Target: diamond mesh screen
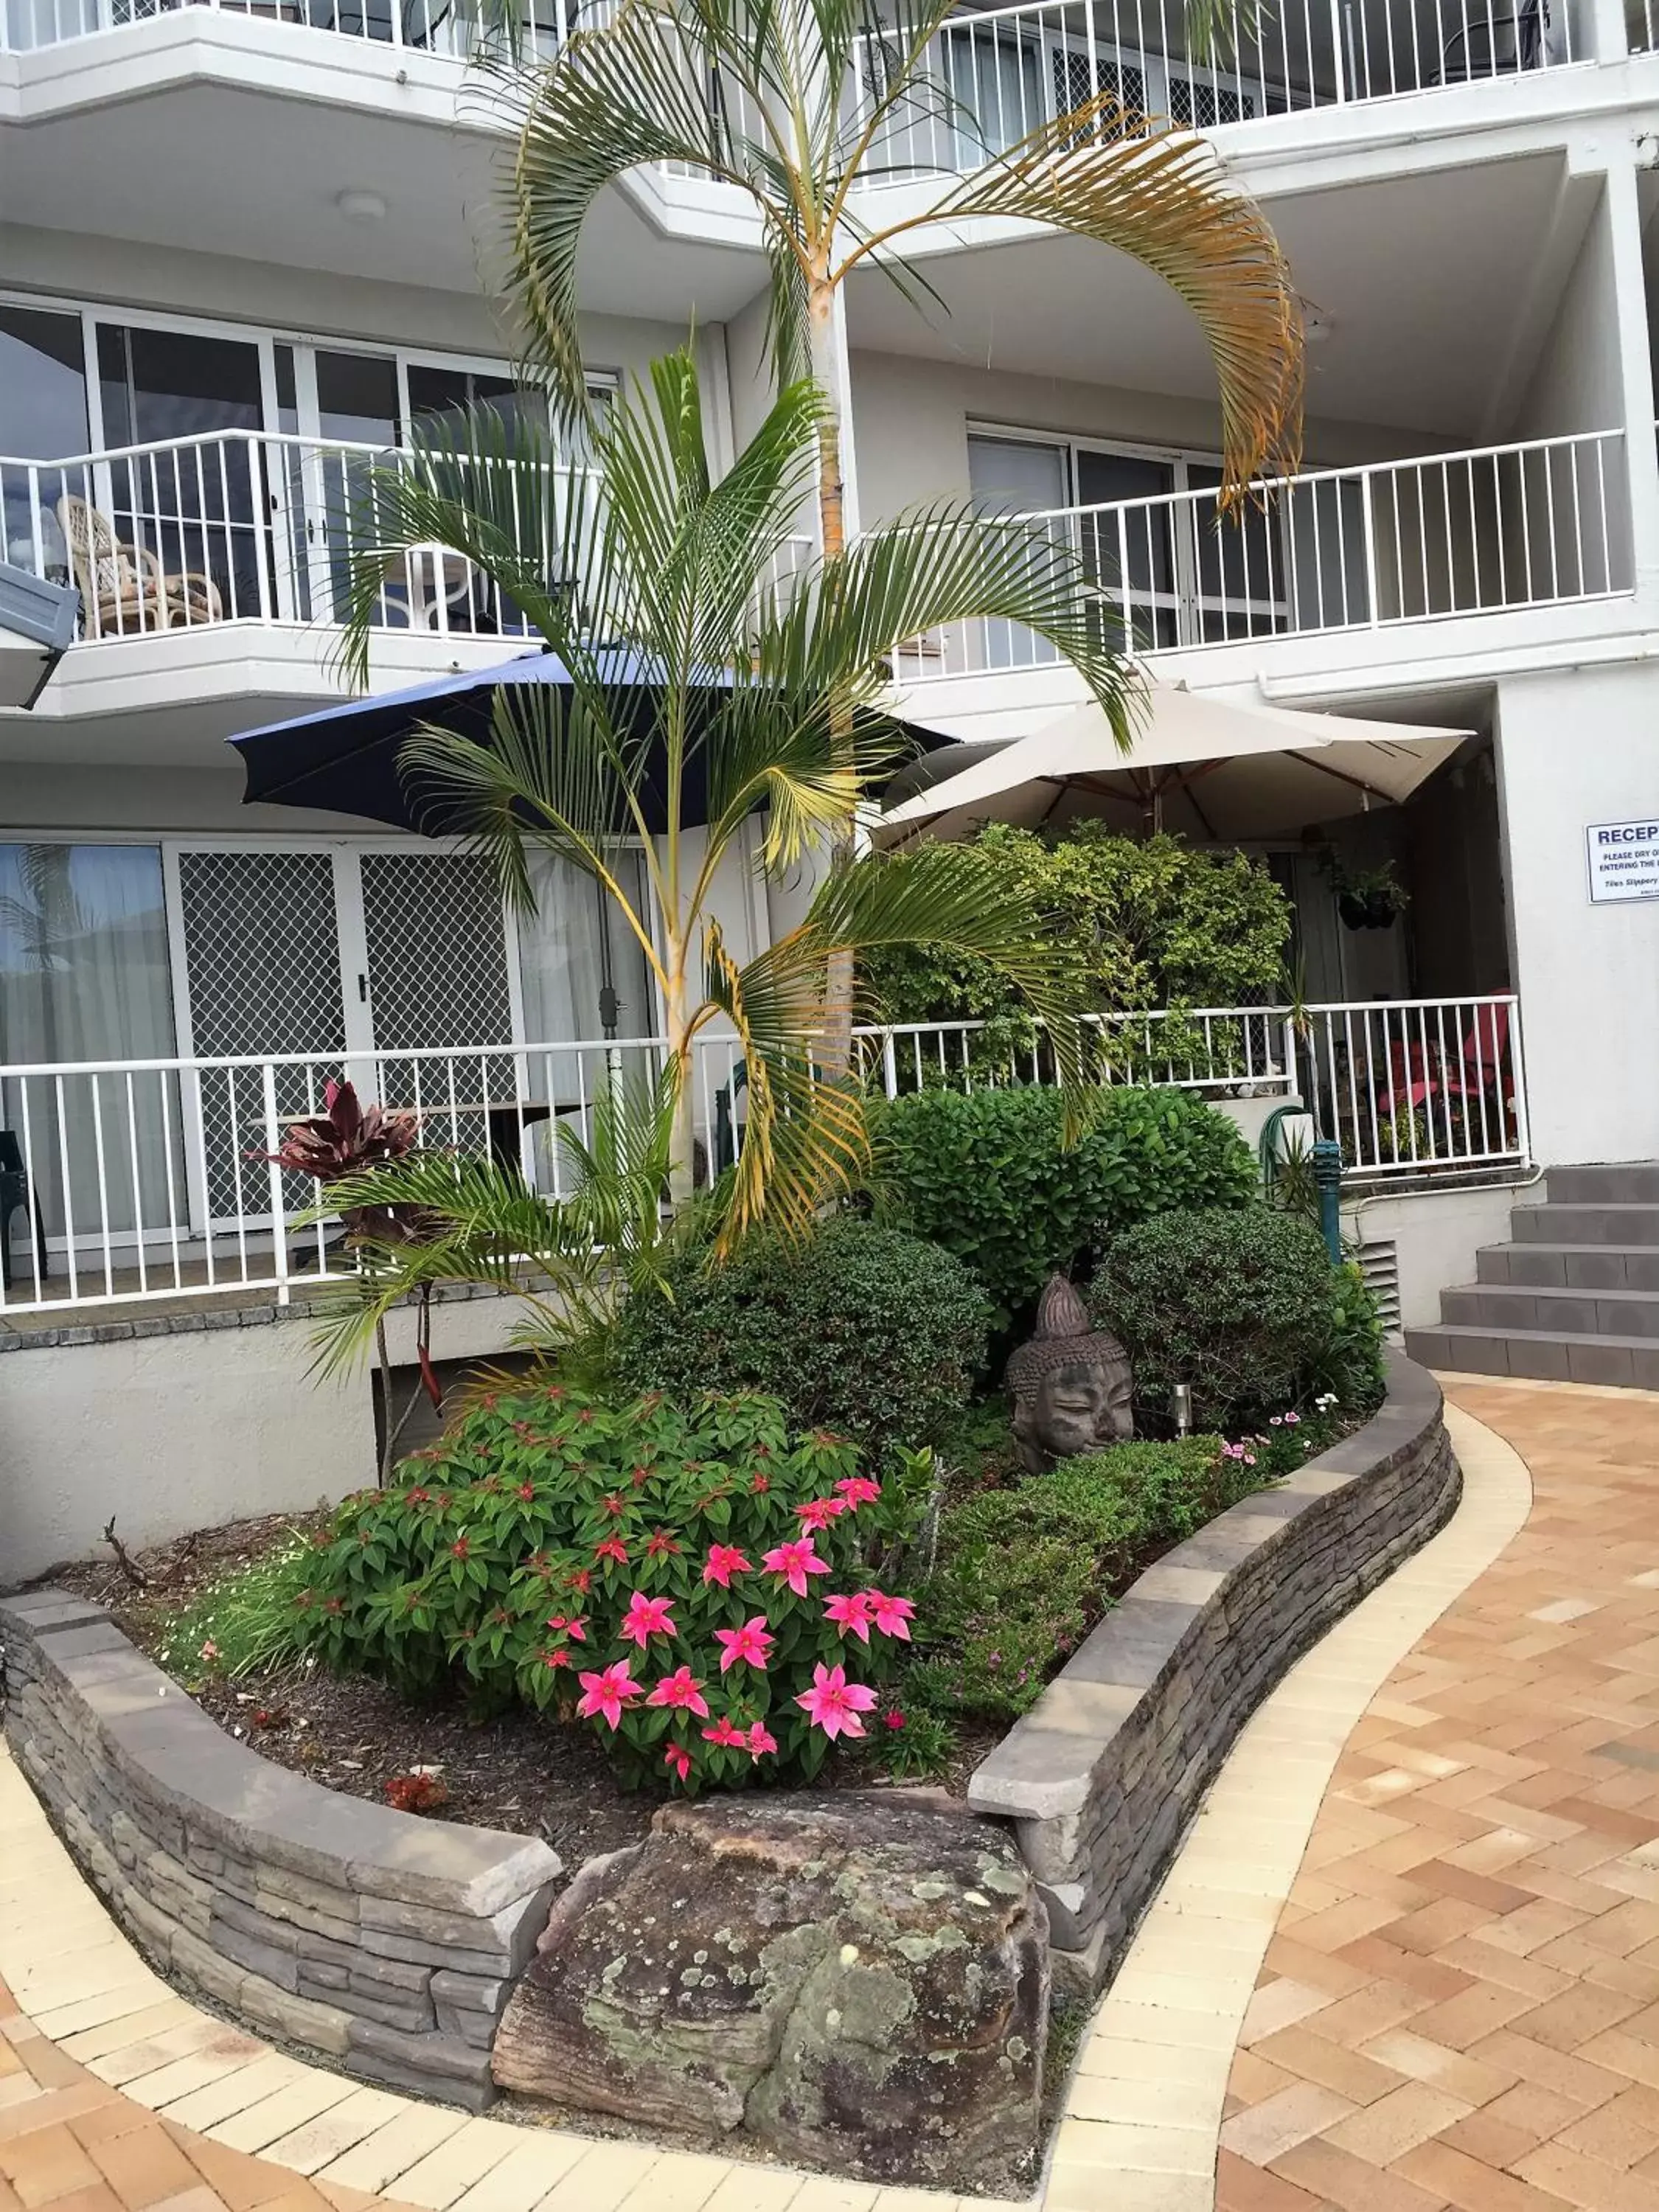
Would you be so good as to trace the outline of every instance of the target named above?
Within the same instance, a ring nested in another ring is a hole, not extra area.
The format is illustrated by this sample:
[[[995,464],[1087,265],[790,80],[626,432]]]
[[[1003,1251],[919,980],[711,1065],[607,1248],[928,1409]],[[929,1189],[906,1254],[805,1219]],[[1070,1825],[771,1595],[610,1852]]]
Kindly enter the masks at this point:
[[[360,863],[375,1045],[380,1053],[438,1047],[508,1045],[514,1032],[501,894],[490,864],[475,856],[439,853],[380,851],[362,854]],[[483,1109],[510,1103],[519,1097],[518,1071],[512,1054],[480,1052],[457,1060],[419,1058],[383,1063],[380,1080],[383,1101],[422,1109],[426,1141],[482,1150],[489,1133]],[[504,1148],[509,1139],[507,1121],[498,1115],[495,1133]]]
[[[179,858],[181,908],[190,994],[192,1051],[198,1059],[304,1052],[325,1063],[310,1076],[305,1068],[278,1068],[276,1086],[279,1114],[296,1117],[320,1106],[320,1087],[345,1047],[331,858],[326,853],[182,852]],[[203,1160],[210,1216],[216,1220],[263,1214],[269,1187],[264,1166],[244,1155],[267,1148],[260,1071],[204,1071],[201,1079]],[[309,1182],[290,1177],[286,1195],[294,1209],[308,1204],[314,1194]]]

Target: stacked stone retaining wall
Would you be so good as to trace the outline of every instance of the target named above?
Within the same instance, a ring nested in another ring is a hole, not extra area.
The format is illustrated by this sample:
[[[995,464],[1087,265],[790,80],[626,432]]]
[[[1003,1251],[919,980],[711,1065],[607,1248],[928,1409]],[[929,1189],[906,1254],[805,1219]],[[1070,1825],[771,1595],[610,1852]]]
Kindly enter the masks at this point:
[[[971,1778],[968,1801],[975,1810],[1011,1819],[1050,1911],[1057,1973],[1070,1985],[1097,1989],[1115,1968],[1205,1792],[1249,1715],[1297,1656],[1450,1516],[1462,1485],[1433,1377],[1407,1359],[1390,1356],[1387,1401],[1374,1419],[1278,1486],[1242,1502],[1157,1563],[1098,1625],[1042,1698]]]
[[[118,1918],[158,1966],[242,2019],[368,2079],[481,2109],[493,2099],[489,2051],[506,1999],[544,1925],[559,1860],[541,1841],[409,1815],[337,1793],[271,1764],[221,1729],[124,1638],[100,1607],[49,1589],[0,1601],[6,1735],[15,1756]]]

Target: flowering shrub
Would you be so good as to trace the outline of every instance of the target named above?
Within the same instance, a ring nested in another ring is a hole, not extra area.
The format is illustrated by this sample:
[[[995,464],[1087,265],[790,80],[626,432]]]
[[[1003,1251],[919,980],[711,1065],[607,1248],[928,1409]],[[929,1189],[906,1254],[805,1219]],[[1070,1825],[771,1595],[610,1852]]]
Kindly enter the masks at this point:
[[[761,1396],[670,1401],[659,1394],[612,1406],[552,1384],[482,1398],[437,1448],[403,1462],[401,1487],[347,1500],[317,1556],[314,1580],[295,1602],[298,1639],[337,1668],[360,1668],[425,1691],[459,1673],[489,1697],[518,1698],[590,1723],[630,1784],[655,1776],[682,1790],[742,1783],[757,1771],[811,1777],[833,1741],[861,1736],[898,1650],[910,1641],[913,1605],[892,1589],[892,1571],[923,1513],[933,1477],[926,1454],[904,1455],[884,1485],[864,1474],[853,1444],[823,1431],[792,1439],[778,1402]]]

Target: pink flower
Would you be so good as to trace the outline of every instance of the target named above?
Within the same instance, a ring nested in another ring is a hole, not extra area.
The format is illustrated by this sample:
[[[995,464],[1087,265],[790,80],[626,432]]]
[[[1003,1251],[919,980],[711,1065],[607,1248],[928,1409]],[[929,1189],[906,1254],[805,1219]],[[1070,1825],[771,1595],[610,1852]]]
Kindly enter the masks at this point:
[[[815,1666],[813,1686],[794,1700],[831,1741],[843,1734],[850,1737],[860,1737],[866,1733],[859,1715],[873,1708],[877,1703],[876,1691],[863,1685],[848,1682],[842,1667],[826,1668],[821,1662]]]
[[[844,1637],[849,1627],[862,1643],[868,1644],[872,1608],[871,1595],[866,1592],[850,1595],[831,1595],[825,1601],[826,1618],[837,1626],[838,1633]]]
[[[776,1740],[767,1729],[763,1723],[757,1721],[750,1726],[745,1743],[752,1759],[756,1759],[766,1753],[775,1753],[777,1749]]]
[[[692,1677],[689,1665],[683,1665],[672,1674],[661,1677],[646,1699],[647,1705],[687,1711],[700,1717],[708,1718],[709,1709],[701,1692],[702,1684]]]
[[[682,1747],[671,1742],[665,1750],[665,1762],[673,1771],[678,1780],[684,1784],[689,1776],[692,1764],[690,1753]]]
[[[821,1530],[830,1522],[849,1510],[846,1500],[837,1498],[820,1498],[796,1506],[793,1510],[807,1530]]]
[[[817,1557],[810,1533],[765,1553],[762,1566],[784,1581],[796,1595],[805,1597],[808,1593],[807,1576],[831,1572],[829,1564]]]
[[[631,1679],[627,1661],[623,1659],[599,1673],[583,1672],[580,1677],[584,1693],[578,1704],[578,1713],[584,1717],[602,1716],[614,1731],[617,1728],[623,1705],[641,1693],[641,1686]]]
[[[701,1733],[704,1740],[717,1747],[748,1748],[748,1739],[744,1730],[735,1726],[729,1717],[722,1717],[714,1726],[703,1729]]]
[[[737,1630],[717,1629],[713,1632],[723,1647],[720,1667],[723,1675],[736,1663],[744,1662],[765,1672],[773,1643],[765,1615],[756,1615]]]
[[[863,1594],[871,1608],[871,1616],[879,1633],[908,1642],[911,1640],[908,1623],[915,1615],[913,1601],[902,1598],[888,1596],[872,1588]]]
[[[670,1599],[649,1598],[636,1589],[632,1595],[628,1610],[619,1626],[619,1636],[635,1641],[643,1650],[652,1635],[659,1635],[672,1638],[677,1633]]]
[[[702,1577],[705,1584],[729,1588],[731,1574],[751,1571],[750,1562],[740,1548],[730,1545],[713,1544],[710,1547]]]
[[[583,1642],[586,1640],[585,1622],[580,1618],[554,1615],[549,1618],[547,1626],[557,1632],[563,1632],[572,1641]]]
[[[894,1708],[884,1716],[884,1726],[890,1731],[902,1731],[906,1726],[906,1717],[903,1712]]]
[[[880,1482],[866,1476],[853,1476],[838,1480],[834,1486],[835,1492],[844,1499],[848,1509],[854,1510],[862,1504],[877,1501],[882,1493]]]
[[[220,1649],[210,1637],[203,1643],[198,1655],[201,1659],[210,1662],[218,1658],[220,1655]]]

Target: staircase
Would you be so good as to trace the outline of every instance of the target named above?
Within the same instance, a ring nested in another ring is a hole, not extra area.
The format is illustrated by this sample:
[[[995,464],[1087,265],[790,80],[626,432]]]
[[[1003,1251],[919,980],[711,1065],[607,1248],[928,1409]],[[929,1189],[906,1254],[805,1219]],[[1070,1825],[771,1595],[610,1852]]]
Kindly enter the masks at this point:
[[[1442,1291],[1440,1324],[1405,1332],[1409,1356],[1444,1370],[1659,1389],[1659,1163],[1551,1169],[1547,1177],[1547,1202],[1511,1209],[1511,1242],[1479,1251],[1477,1283]]]

